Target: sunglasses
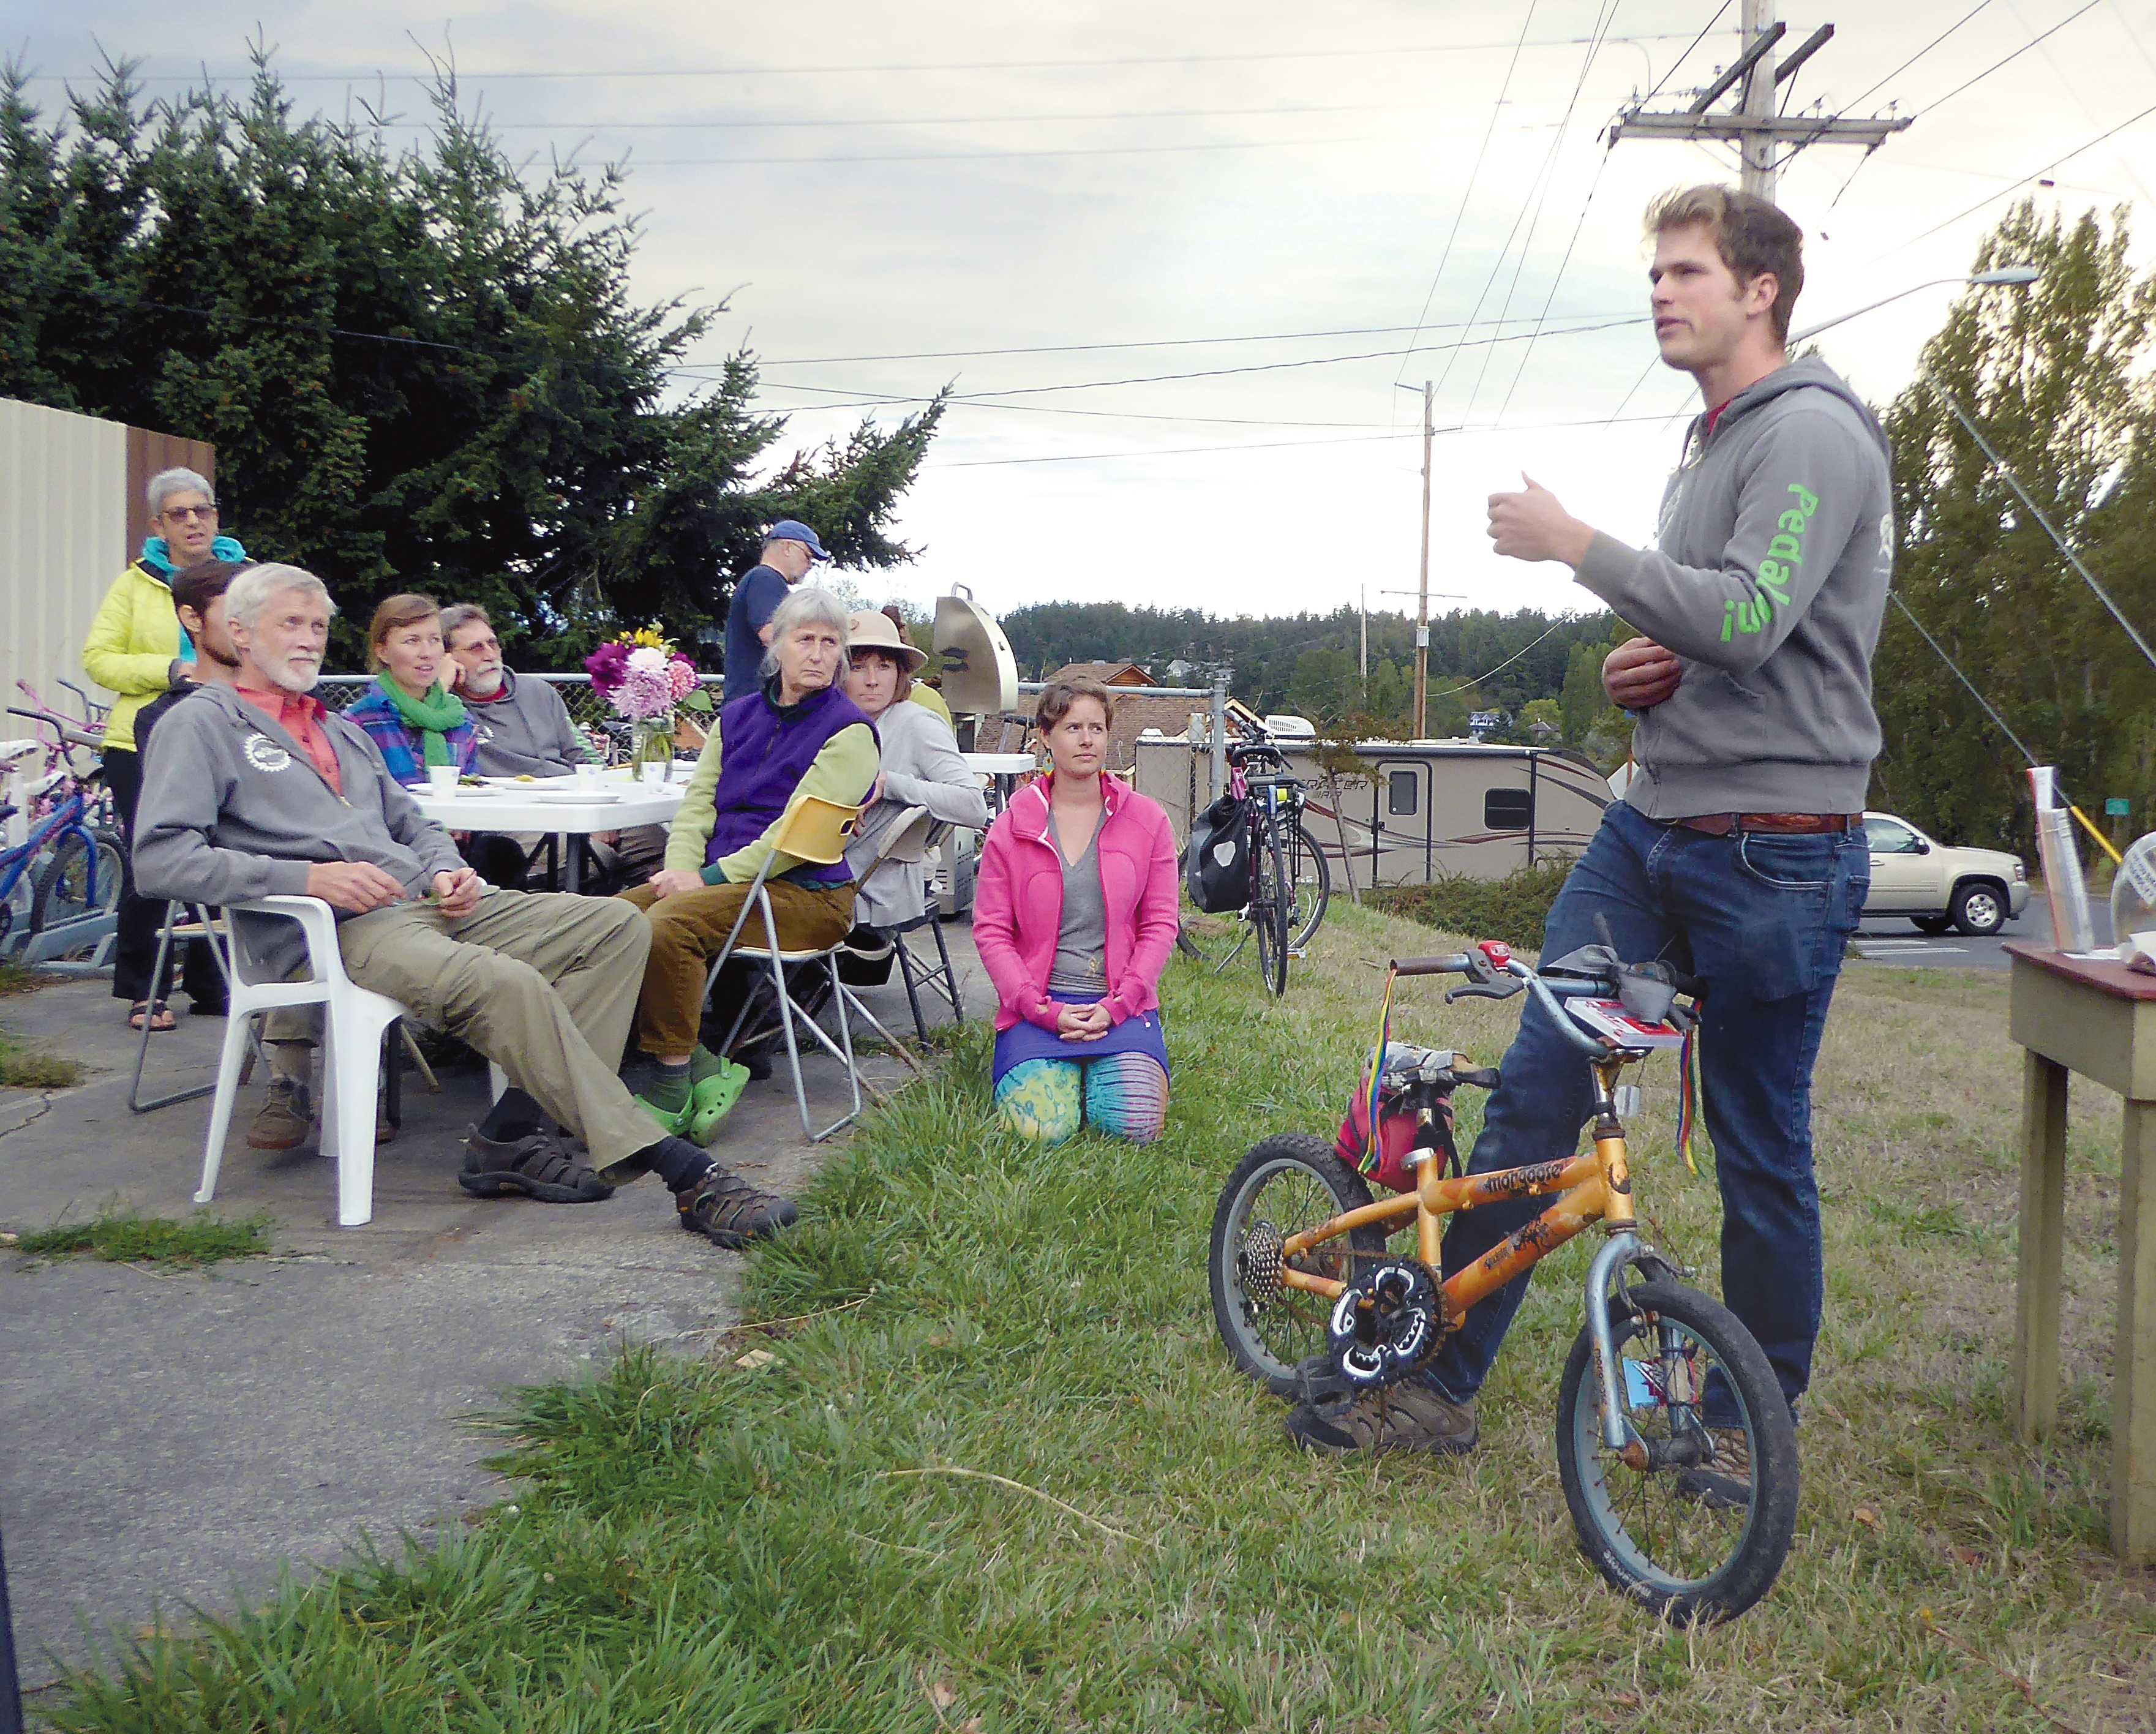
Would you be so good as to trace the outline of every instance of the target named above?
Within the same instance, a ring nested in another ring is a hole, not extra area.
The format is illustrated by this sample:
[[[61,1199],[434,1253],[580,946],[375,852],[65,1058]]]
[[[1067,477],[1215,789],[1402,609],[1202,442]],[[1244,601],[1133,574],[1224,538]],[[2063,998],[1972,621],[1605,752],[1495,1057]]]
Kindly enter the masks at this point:
[[[166,508],[162,515],[165,518],[182,522],[213,521],[218,518],[218,507],[213,504],[199,506],[177,506]]]

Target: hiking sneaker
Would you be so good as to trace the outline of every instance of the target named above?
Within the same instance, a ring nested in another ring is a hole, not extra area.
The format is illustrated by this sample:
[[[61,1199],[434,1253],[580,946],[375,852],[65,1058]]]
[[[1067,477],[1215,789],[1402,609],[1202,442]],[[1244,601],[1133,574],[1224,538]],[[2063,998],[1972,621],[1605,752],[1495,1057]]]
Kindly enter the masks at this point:
[[[689,1232],[701,1233],[722,1248],[737,1249],[754,1239],[769,1237],[797,1220],[798,1211],[793,1200],[760,1191],[721,1165],[714,1164],[692,1187],[675,1193],[682,1227]]]
[[[249,1148],[263,1151],[284,1151],[299,1147],[313,1134],[313,1119],[311,1090],[304,1080],[275,1073],[270,1079],[266,1099],[250,1122],[246,1141]]]
[[[751,1076],[747,1066],[721,1059],[718,1070],[693,1084],[685,1130],[679,1134],[701,1147],[710,1145]]]
[[[611,1196],[613,1189],[594,1172],[584,1147],[552,1132],[533,1133],[501,1141],[482,1136],[475,1128],[466,1134],[467,1157],[458,1183],[477,1198],[519,1193],[546,1203],[579,1203],[601,1201]]]
[[[1337,1409],[1305,1403],[1294,1409],[1285,1424],[1289,1440],[1306,1450],[1332,1456],[1413,1450],[1438,1454],[1463,1454],[1475,1449],[1480,1433],[1474,1403],[1455,1404],[1424,1384],[1410,1383],[1381,1388]]]

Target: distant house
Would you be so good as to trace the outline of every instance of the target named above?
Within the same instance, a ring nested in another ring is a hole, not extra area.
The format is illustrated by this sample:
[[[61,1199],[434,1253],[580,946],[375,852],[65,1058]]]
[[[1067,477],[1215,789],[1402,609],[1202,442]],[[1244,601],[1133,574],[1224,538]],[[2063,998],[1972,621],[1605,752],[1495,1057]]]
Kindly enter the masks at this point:
[[[1107,685],[1117,687],[1144,687],[1156,684],[1148,671],[1139,665],[1126,662],[1094,662],[1067,664],[1055,670],[1050,680],[1078,677],[1091,678]]]

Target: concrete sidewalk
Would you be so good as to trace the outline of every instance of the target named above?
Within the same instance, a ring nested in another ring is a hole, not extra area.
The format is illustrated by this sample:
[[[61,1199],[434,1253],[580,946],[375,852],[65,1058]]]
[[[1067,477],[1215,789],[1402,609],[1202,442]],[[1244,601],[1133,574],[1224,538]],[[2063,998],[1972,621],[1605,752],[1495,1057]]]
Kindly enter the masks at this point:
[[[187,1601],[219,1609],[261,1591],[286,1560],[301,1567],[335,1561],[362,1530],[387,1545],[496,1500],[501,1485],[478,1465],[499,1444],[465,1418],[496,1408],[507,1388],[572,1377],[631,1342],[696,1355],[732,1320],[742,1258],[680,1231],[670,1194],[648,1177],[592,1206],[472,1200],[456,1186],[463,1131],[485,1111],[485,1073],[475,1069],[443,1075],[439,1096],[408,1070],[402,1136],[377,1152],[375,1220],[359,1230],[335,1227],[334,1172],[311,1148],[268,1157],[244,1148],[244,1126],[261,1097],[260,1078],[242,1092],[213,1208],[230,1218],[270,1211],[276,1255],[175,1275],[86,1259],[0,1259],[0,1519],[25,1685],[52,1677],[49,1652],[83,1658],[81,1629],[132,1630]],[[0,1090],[0,1224],[18,1230],[89,1217],[109,1202],[175,1218],[193,1209],[208,1098],[136,1117],[125,1106],[135,1040],[105,982],[72,982],[0,1002],[9,1036],[83,1059],[93,1070],[84,1086],[49,1095]],[[834,1148],[805,1144],[783,1059],[772,1080],[750,1085],[711,1152],[770,1190],[798,1192]],[[153,1086],[211,1080],[223,1022],[181,1015],[179,1029],[151,1042]],[[971,1016],[984,1016],[993,1000],[963,921],[946,926]],[[803,1065],[819,1125],[843,1111],[844,1083],[835,1062],[819,1057]],[[911,1034],[904,991],[893,984],[863,994],[888,1027]],[[890,1054],[874,1055],[864,1075],[888,1084],[911,1075]]]

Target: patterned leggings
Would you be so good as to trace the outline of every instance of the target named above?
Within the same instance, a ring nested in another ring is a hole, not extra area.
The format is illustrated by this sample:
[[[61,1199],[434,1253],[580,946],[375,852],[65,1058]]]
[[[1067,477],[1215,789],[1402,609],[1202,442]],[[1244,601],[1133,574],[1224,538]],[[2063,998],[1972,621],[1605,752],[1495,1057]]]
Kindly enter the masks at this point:
[[[994,1100],[1006,1125],[1052,1146],[1075,1136],[1083,1123],[1140,1144],[1157,1141],[1163,1130],[1168,1090],[1168,1075],[1149,1054],[1127,1052],[1088,1061],[1028,1060],[1012,1067],[995,1085]]]

